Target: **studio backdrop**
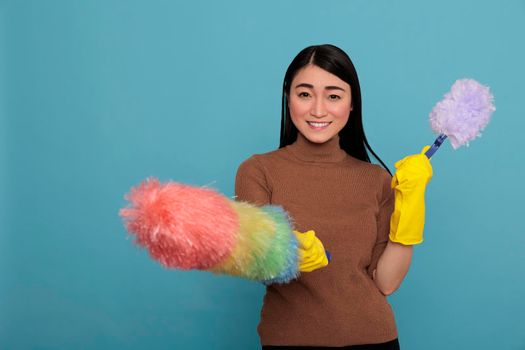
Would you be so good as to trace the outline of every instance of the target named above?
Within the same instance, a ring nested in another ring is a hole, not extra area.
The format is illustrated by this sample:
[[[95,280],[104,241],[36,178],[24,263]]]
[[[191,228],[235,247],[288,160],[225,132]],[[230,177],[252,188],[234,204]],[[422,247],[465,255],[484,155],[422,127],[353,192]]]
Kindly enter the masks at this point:
[[[205,272],[169,270],[154,262],[127,234],[118,213],[130,188],[149,176],[201,186],[208,185],[233,198],[236,168],[247,157],[279,148],[282,77],[291,59],[306,45],[332,43],[344,49],[354,61],[362,85],[364,130],[372,147],[392,171],[396,161],[434,141],[427,114],[459,78],[474,78],[492,89],[497,110],[482,137],[455,151],[447,141],[432,159],[434,175],[427,189],[425,242],[414,249],[413,264],[401,288],[388,298],[395,312],[401,349],[525,349],[525,225],[524,221],[525,173],[522,145],[525,120],[522,103],[525,95],[525,0],[448,0],[429,2],[412,0],[246,1],[5,0],[0,2],[0,349],[257,349],[260,342],[256,331],[265,287],[260,283]]]

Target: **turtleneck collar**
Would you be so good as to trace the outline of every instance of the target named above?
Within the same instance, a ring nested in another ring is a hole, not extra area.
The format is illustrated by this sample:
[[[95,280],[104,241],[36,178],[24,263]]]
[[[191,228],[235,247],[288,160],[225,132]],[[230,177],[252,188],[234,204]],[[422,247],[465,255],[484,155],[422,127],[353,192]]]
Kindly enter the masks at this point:
[[[315,143],[308,140],[302,133],[298,132],[297,138],[295,142],[287,146],[287,149],[297,158],[303,161],[318,163],[334,163],[343,161],[347,156],[347,154],[344,150],[340,148],[340,139],[338,134],[329,140],[323,143]]]

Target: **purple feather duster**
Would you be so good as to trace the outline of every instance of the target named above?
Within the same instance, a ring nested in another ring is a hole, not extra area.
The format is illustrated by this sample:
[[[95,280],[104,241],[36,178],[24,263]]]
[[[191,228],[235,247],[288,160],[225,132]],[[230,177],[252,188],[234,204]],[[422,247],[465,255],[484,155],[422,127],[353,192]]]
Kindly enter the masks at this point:
[[[451,88],[450,92],[446,93],[443,99],[435,105],[429,116],[431,127],[436,133],[443,134],[450,138],[451,143],[454,149],[466,144],[468,147],[468,142],[481,135],[480,131],[487,125],[495,108],[493,101],[494,99],[488,87],[483,85],[472,79],[460,79],[455,82]]]

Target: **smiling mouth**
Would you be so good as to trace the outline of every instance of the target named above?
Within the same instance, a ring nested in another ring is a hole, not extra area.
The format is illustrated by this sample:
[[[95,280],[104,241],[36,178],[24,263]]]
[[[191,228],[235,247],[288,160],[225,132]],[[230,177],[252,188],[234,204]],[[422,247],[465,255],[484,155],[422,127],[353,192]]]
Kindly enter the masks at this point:
[[[315,122],[307,121],[308,125],[315,129],[320,130],[325,128],[331,124],[331,122]]]

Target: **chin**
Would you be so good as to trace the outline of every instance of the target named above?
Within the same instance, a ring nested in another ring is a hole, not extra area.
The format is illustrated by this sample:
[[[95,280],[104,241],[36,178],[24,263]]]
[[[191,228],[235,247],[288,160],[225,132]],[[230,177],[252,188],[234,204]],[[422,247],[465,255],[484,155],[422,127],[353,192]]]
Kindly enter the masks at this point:
[[[305,137],[306,138],[311,142],[316,143],[324,143],[331,139],[334,136],[323,136],[317,135],[313,136],[306,134]]]
[[[311,142],[318,143],[323,143],[329,140],[330,139],[315,139],[310,141],[313,141]]]

